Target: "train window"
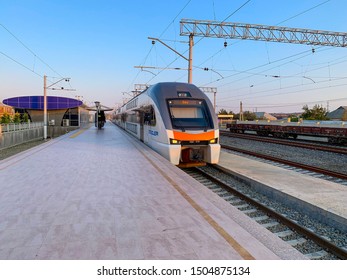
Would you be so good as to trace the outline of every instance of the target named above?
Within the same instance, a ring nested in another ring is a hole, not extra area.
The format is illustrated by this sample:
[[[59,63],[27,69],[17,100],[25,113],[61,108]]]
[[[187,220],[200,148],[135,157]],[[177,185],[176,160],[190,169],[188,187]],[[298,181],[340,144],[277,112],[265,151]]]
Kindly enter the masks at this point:
[[[147,125],[154,126],[156,125],[156,121],[155,112],[153,106],[149,106],[145,108],[144,115],[144,123]]]
[[[176,119],[179,118],[185,118],[183,119],[192,118],[204,118],[202,110],[202,108],[193,108],[175,107],[171,107],[171,116]]]
[[[204,129],[204,130],[213,128],[213,123],[210,115],[208,109],[207,104],[202,100],[169,100],[168,103],[172,124],[174,128],[183,129]]]

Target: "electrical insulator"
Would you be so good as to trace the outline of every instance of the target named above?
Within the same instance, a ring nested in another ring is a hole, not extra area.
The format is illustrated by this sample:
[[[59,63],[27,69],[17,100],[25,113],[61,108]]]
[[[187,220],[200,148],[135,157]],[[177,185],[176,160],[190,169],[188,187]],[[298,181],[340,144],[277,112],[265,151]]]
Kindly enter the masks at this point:
[[[226,46],[228,45],[226,41],[224,43],[224,47],[228,47]]]

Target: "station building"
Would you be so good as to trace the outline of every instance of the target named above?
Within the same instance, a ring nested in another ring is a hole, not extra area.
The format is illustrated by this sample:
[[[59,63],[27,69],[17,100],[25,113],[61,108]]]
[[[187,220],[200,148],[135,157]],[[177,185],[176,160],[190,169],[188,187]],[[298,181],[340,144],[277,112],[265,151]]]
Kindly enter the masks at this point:
[[[89,123],[89,112],[86,105],[84,105],[82,101],[76,99],[56,96],[47,96],[47,112],[48,122],[50,129],[56,136],[86,125]],[[44,96],[21,96],[19,97],[14,97],[3,100],[3,104],[13,107],[15,111],[22,114],[27,113],[31,122],[43,122],[44,116]]]

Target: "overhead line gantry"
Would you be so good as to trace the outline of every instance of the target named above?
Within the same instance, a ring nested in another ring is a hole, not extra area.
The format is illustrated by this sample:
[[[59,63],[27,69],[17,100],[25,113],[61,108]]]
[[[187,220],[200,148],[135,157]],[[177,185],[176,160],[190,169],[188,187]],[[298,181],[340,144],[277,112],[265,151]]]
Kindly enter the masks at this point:
[[[255,24],[251,24],[202,20],[182,19],[180,22],[180,35],[221,38],[230,39],[242,39],[289,43],[312,45],[330,46],[337,47],[347,47],[347,33],[306,29],[272,26]]]
[[[230,39],[254,40],[272,42],[292,43],[299,44],[341,47],[347,47],[347,33],[343,32],[339,32],[316,30],[263,25],[229,22],[224,22],[204,20],[182,19],[180,22],[180,36],[189,36],[189,49],[190,57],[188,71],[188,82],[192,83],[192,49],[194,44],[193,37],[206,37]]]

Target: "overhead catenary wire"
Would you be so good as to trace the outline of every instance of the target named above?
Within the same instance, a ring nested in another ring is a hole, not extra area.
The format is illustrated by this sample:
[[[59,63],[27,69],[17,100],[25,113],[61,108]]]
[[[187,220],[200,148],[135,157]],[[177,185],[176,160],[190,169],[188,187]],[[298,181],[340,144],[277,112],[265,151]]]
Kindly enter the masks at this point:
[[[250,2],[252,0],[248,0],[245,2],[238,8],[225,18],[222,22],[222,23],[229,19],[229,18],[235,14]]]
[[[60,74],[55,70],[46,62],[32,50],[21,40],[12,32],[6,27],[1,23],[0,22],[0,26],[4,29],[17,41],[26,49],[33,55],[36,60],[36,58],[38,59],[52,71],[60,77],[63,78],[61,74]],[[35,71],[33,71],[30,69],[27,70],[31,70],[30,71],[35,73]],[[41,76],[43,77],[42,74]],[[25,68],[27,68],[26,66]]]
[[[217,78],[219,79],[212,81],[215,82],[228,78],[243,74],[248,74],[250,75],[220,85],[217,87],[221,88],[231,84],[234,84],[242,80],[246,80],[253,76],[263,76],[281,78],[287,78],[291,76],[293,77],[299,75],[299,73],[288,75],[263,74],[271,70],[285,65],[301,59],[307,56],[311,55],[311,51],[310,50],[302,52],[283,58],[282,58],[272,62],[263,64],[256,67],[241,71],[237,71],[234,69],[228,71],[232,72],[236,72],[236,73],[223,77],[223,79]],[[263,70],[259,72],[250,72],[253,70],[260,68],[265,67],[271,64],[279,62],[302,54],[303,55],[293,60],[288,61],[279,65],[276,65],[271,68]],[[332,48],[328,49],[324,49],[318,50],[323,47],[318,47],[316,52],[320,52],[332,50]],[[305,72],[309,72],[314,71],[328,67],[326,66],[315,68]],[[312,80],[312,77],[306,75],[302,75],[299,77]],[[343,63],[344,61],[331,64],[329,62],[329,67],[338,64]],[[217,71],[222,71],[224,70],[218,69],[214,69]],[[202,85],[204,86],[210,84],[212,82]],[[234,90],[236,91],[242,89],[242,88]],[[265,82],[261,84],[269,83],[270,82]],[[335,59],[338,60],[340,59]]]
[[[291,75],[281,75],[267,74],[263,74],[263,72],[270,70],[268,69],[261,72],[255,73],[251,73],[247,71],[240,71],[232,70],[241,74],[245,73],[249,74],[253,76],[260,76],[276,78],[286,78],[284,79],[293,78],[302,78],[310,80],[315,83],[314,79],[328,79],[332,81],[340,79],[346,79],[347,77],[341,76],[337,77],[331,76],[327,77],[319,76],[312,76],[300,75],[300,73],[295,73]],[[271,80],[273,81],[268,81],[258,84],[253,84],[253,86],[257,86],[275,82],[275,80]],[[323,66],[325,67],[320,67],[314,68],[306,72],[312,72],[327,67]],[[329,65],[332,66],[347,62],[347,60],[338,62],[331,64]],[[248,75],[247,77],[241,78],[233,82],[235,83],[239,81],[243,80],[249,77]],[[245,89],[248,87],[241,87],[233,90],[238,91],[243,89]],[[280,66],[290,63],[294,62],[292,61],[285,63]],[[222,70],[217,70],[220,71]]]
[[[250,108],[254,107],[261,108],[273,108],[288,107],[299,106],[303,104],[309,105],[310,104],[324,103],[328,101],[332,101],[330,102],[336,101],[340,101],[347,100],[347,97],[342,97],[344,98],[337,98],[325,100],[318,100],[306,102],[305,101],[293,103],[287,103],[269,104],[247,104],[247,107]]]
[[[319,4],[318,4],[295,15],[290,17],[289,18],[282,21],[276,24],[277,25],[279,25],[290,20],[306,13],[318,7],[331,1],[332,0],[327,0],[323,2],[322,2]]]
[[[253,91],[246,93],[241,89],[249,90],[249,87],[245,88],[233,89],[234,92],[238,92],[240,94],[227,97],[217,99],[220,102],[224,102],[229,101],[227,102],[237,101],[238,103],[240,97],[242,100],[253,99],[257,99],[272,96],[278,96],[299,93],[306,92],[310,92],[318,90],[325,90],[323,89],[342,87],[346,86],[347,84],[333,84],[338,81],[347,79],[347,77],[334,77],[328,76],[330,77],[320,77],[326,80],[317,81],[314,83],[311,82],[296,84],[290,86],[277,88],[257,90],[258,91]],[[301,90],[287,91],[291,89],[298,88],[303,87],[305,88]],[[322,86],[322,84],[328,83],[330,84],[327,86]],[[337,65],[343,62],[336,62]],[[278,92],[276,93],[269,93],[271,92]],[[255,87],[252,87],[253,90]],[[315,69],[311,70],[314,71]]]
[[[298,58],[299,59],[300,59],[309,55],[310,55],[310,51],[303,51],[298,53],[278,59],[269,63],[264,63],[260,65],[244,70],[244,72],[247,72],[252,71],[259,68],[265,67],[269,65],[277,63],[281,61],[289,59],[298,56],[303,55],[305,55]],[[224,77],[224,79],[227,79],[235,76],[241,74],[240,72],[238,73],[232,74]],[[214,83],[220,80],[221,79],[219,79],[207,83],[201,86],[207,86],[212,83]],[[235,81],[233,81],[220,85],[218,86],[221,87],[231,84]],[[244,78],[242,79],[245,79],[250,76],[248,76]],[[274,68],[278,67],[279,66],[274,66]],[[268,70],[264,70],[264,71],[268,71],[269,69]],[[273,69],[272,67],[270,70]],[[251,76],[253,75],[249,75]]]
[[[276,88],[277,89],[270,89],[266,90],[258,91],[252,94],[244,94],[235,96],[225,99],[222,98],[217,100],[221,102],[232,101],[239,101],[240,99],[236,97],[242,97],[242,100],[262,98],[272,96],[277,96],[291,94],[305,92],[309,92],[330,88],[338,87],[342,87],[347,85],[346,83],[343,84],[331,85],[312,88],[312,84],[296,85],[294,85],[286,87],[282,87],[280,90]],[[306,86],[310,86],[309,88],[300,90],[290,91],[286,91],[284,90],[289,90],[295,88],[304,87],[308,87]],[[316,82],[319,84],[331,82],[330,80],[326,80],[324,81]],[[267,93],[272,92],[274,91],[278,93],[273,93],[262,95],[259,94],[263,93]],[[345,79],[347,78],[343,78],[339,79],[335,79],[337,80],[335,81]]]
[[[13,58],[6,54],[1,51],[0,52],[1,54],[17,64],[33,73],[38,76],[42,78],[43,78],[43,75],[42,75],[31,69],[25,65]]]
[[[63,76],[54,69],[38,55],[30,48],[20,39],[12,32],[5,26],[1,23],[0,22],[0,26],[8,33],[28,51],[33,55],[34,59],[34,65],[33,69],[32,69],[26,65],[20,62],[16,59],[1,51],[0,52],[2,55],[19,65],[25,69],[33,73],[39,77],[43,79],[45,75],[38,73],[38,72],[34,70],[36,59],[37,59],[50,69],[50,70],[60,77],[57,79],[63,79]],[[46,79],[50,82],[53,83],[53,81],[49,79]],[[72,87],[69,81],[69,85],[71,89]],[[55,77],[51,77],[49,78],[53,78]]]
[[[163,31],[159,36],[159,39],[163,36],[168,29],[175,21],[182,12],[184,11],[191,1],[192,0],[188,0],[186,4],[184,6],[173,19]]]

